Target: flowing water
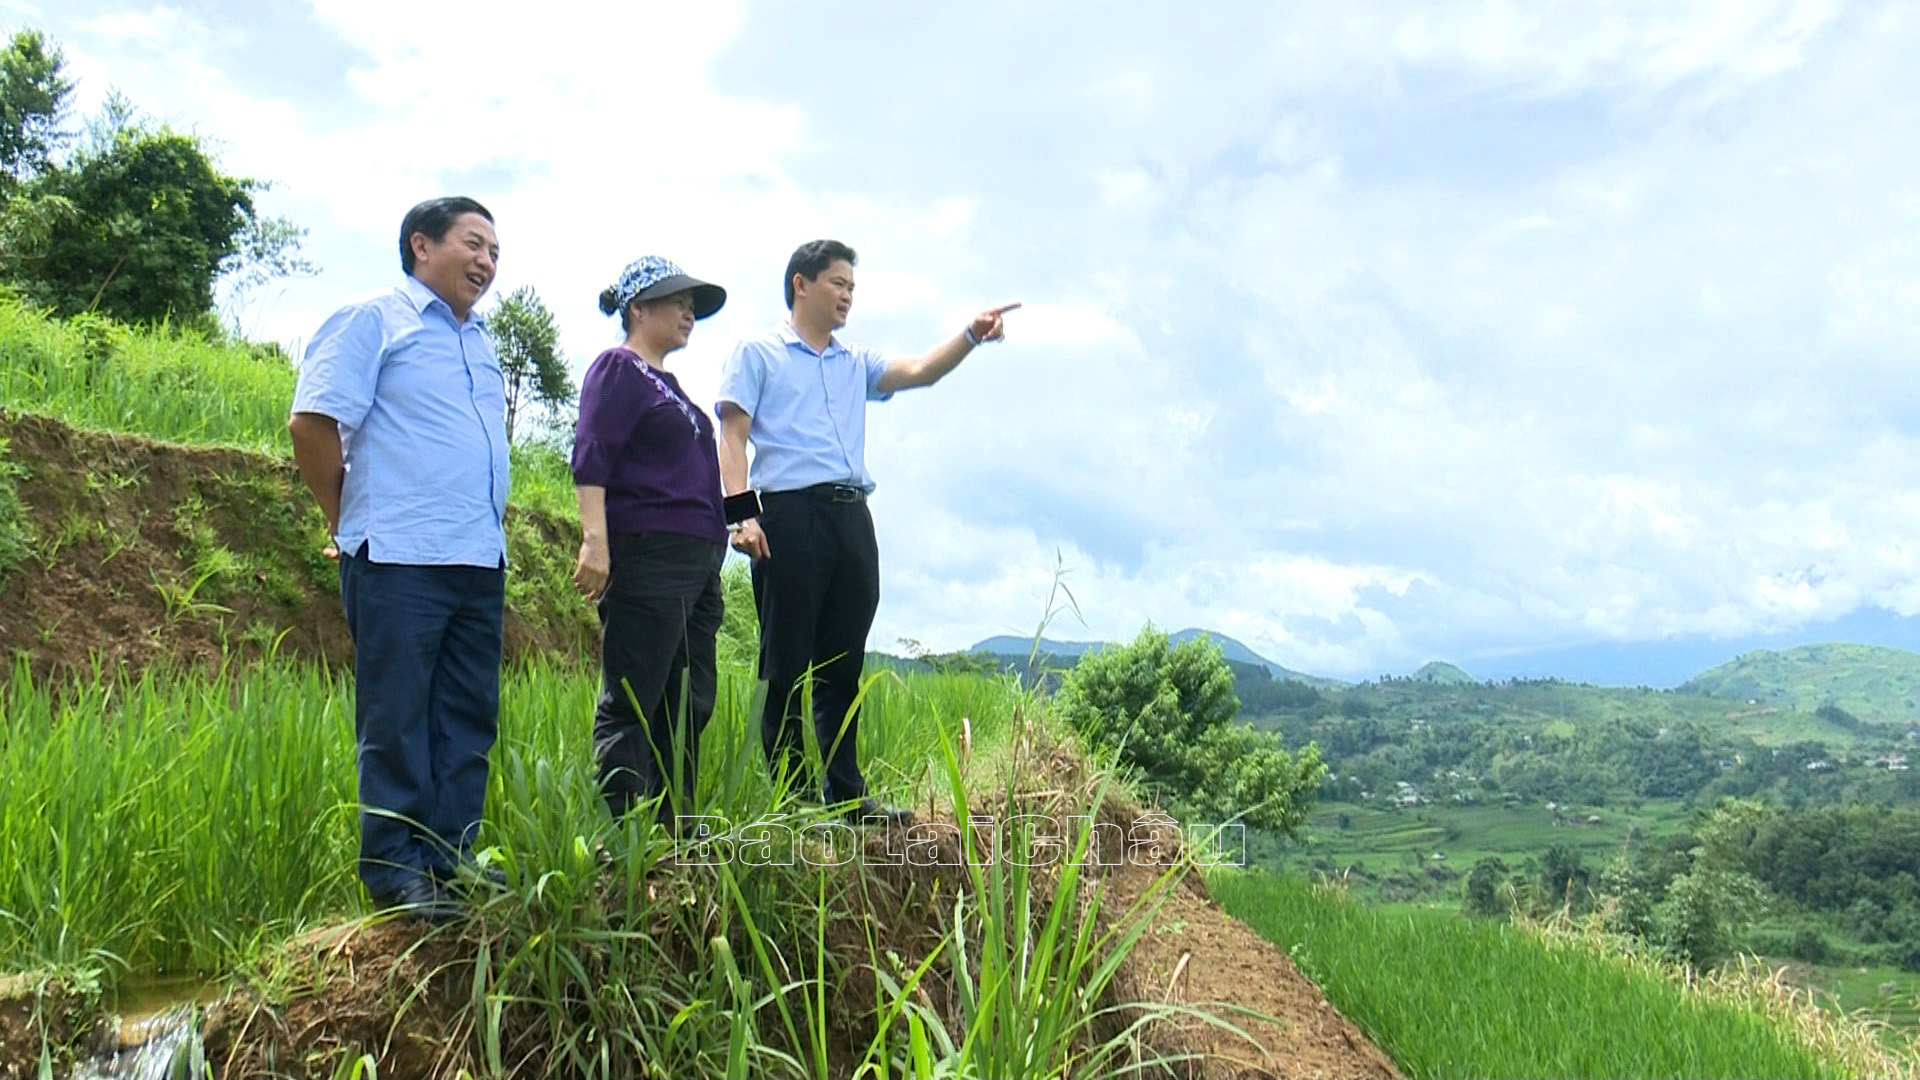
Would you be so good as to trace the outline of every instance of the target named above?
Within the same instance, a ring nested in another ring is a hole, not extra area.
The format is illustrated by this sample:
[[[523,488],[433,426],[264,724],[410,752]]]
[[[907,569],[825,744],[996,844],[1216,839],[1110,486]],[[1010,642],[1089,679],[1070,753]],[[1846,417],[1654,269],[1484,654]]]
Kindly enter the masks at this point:
[[[172,1080],[196,1076],[193,1070],[199,1051],[193,1021],[197,1005],[190,1002],[175,1004],[160,1011],[121,1021],[113,1050],[78,1064],[65,1080]]]

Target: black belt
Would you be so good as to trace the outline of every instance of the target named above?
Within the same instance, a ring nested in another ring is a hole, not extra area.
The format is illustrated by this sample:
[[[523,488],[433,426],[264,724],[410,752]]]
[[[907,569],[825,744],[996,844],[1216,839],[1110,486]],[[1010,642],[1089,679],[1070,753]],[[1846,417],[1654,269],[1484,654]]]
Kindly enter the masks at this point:
[[[822,483],[803,488],[763,493],[763,498],[770,499],[793,496],[838,503],[858,503],[866,501],[867,493],[864,489],[850,485],[834,483]]]

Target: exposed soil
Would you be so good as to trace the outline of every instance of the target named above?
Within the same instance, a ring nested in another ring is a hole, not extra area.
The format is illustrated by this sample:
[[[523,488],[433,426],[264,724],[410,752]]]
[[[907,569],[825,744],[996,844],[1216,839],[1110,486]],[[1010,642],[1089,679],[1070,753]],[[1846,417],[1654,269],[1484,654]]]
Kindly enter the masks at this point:
[[[379,1061],[381,1075],[420,1078],[449,1075],[461,1064],[469,1064],[470,994],[476,950],[474,941],[454,931],[424,932],[419,922],[348,923],[294,939],[280,949],[285,962],[307,980],[303,989],[282,1003],[270,1003],[249,992],[237,992],[209,1009],[203,1030],[206,1059],[222,1078],[332,1076],[338,1063],[369,1052]]]
[[[1141,847],[1137,829],[1124,847],[1102,851],[1096,876],[1081,890],[1082,902],[1103,896],[1102,927],[1123,930],[1142,918],[1150,921],[1105,997],[1105,1004],[1172,1003],[1203,1009],[1239,1027],[1241,1035],[1190,1017],[1157,1022],[1142,1031],[1142,1057],[1195,1056],[1158,1075],[1198,1078],[1396,1078],[1395,1066],[1270,944],[1214,907],[1196,873],[1166,874],[1184,859],[1177,830],[1166,829],[1157,850]],[[272,1002],[253,992],[237,993],[211,1011],[206,1023],[208,1057],[222,1077],[325,1076],[359,1053],[375,1053],[384,1076],[443,1077],[471,1067],[473,963],[484,937],[474,928],[427,931],[414,922],[343,926],[290,943],[277,970],[302,972],[290,997]],[[933,840],[941,858],[881,866],[877,855],[901,851],[901,837],[869,832],[864,838],[867,859],[853,861],[835,883],[850,914],[828,927],[826,947],[845,975],[827,998],[848,1004],[830,1018],[828,1057],[838,1075],[848,1075],[875,1033],[873,956],[893,954],[903,971],[914,967],[948,934],[956,889],[964,886],[959,827],[948,820]],[[504,1015],[511,1075],[542,1076],[543,1014],[531,1009]],[[958,1030],[955,990],[943,964],[936,964],[915,996]],[[713,884],[678,870],[646,887],[685,892],[679,903],[701,903]],[[1156,820],[1123,804],[1111,802],[1101,820],[1114,824]],[[1118,1016],[1097,1038],[1126,1025]]]
[[[11,443],[8,458],[28,474],[17,483],[35,551],[0,582],[0,679],[8,679],[14,659],[24,657],[35,676],[144,668],[158,661],[207,668],[268,655],[315,658],[342,666],[351,660],[351,644],[337,595],[337,564],[323,556],[324,523],[290,461],[236,450],[182,447],[134,437],[77,430],[47,418],[0,414],[0,437]],[[509,658],[544,651],[590,658],[596,645],[585,607],[554,613],[515,610],[509,605],[505,648]],[[511,558],[516,565],[550,562],[550,549],[572,551],[565,524],[516,508],[509,515]]]
[[[96,998],[58,977],[41,974],[0,975],[0,1080],[25,1080],[36,1075],[44,1046],[55,1063],[68,1061],[75,1051],[84,1052],[105,1034]]]
[[[1197,876],[1188,876],[1172,887],[1153,890],[1161,868],[1130,866],[1108,876],[1107,908],[1118,918],[1142,901],[1155,908],[1150,927],[1140,936],[1120,973],[1119,999],[1196,1006],[1242,1030],[1246,1038],[1197,1018],[1180,1019],[1155,1032],[1156,1045],[1165,1052],[1204,1054],[1206,1065],[1192,1075],[1211,1078],[1270,1077],[1390,1078],[1400,1075],[1394,1065],[1353,1023],[1337,1012],[1313,983],[1299,973],[1286,954],[1214,905]]]

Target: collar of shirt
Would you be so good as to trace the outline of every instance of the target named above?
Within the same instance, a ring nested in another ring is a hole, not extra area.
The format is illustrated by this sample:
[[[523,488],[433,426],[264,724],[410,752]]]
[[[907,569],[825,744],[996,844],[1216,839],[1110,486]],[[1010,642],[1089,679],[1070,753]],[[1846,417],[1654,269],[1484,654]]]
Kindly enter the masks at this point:
[[[409,299],[416,311],[423,314],[433,304],[438,303],[452,317],[451,307],[431,288],[409,274],[404,279],[400,287],[403,294]],[[477,309],[470,312],[465,324],[460,324],[463,330],[467,325],[484,326],[484,318]]]
[[[790,320],[777,324],[775,334],[787,345],[798,345],[824,359],[838,351],[843,352],[848,351],[836,336],[830,335],[828,346],[824,351],[816,351],[798,332]]]

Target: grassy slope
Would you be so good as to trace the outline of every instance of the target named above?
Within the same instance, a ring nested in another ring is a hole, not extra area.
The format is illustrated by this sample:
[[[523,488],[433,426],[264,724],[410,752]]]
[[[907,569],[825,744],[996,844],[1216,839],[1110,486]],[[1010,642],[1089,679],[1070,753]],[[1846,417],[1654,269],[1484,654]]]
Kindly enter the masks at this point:
[[[1494,1076],[1561,1077],[1803,1077],[1845,1075],[1843,1070],[1750,1010],[1691,996],[1675,984],[1600,954],[1550,946],[1503,925],[1477,924],[1432,912],[1379,912],[1293,878],[1231,873],[1216,876],[1209,885],[1228,910],[1289,951],[1296,963],[1412,1077]]]
[[[1807,739],[1844,747],[1879,741],[1883,733],[1855,731],[1824,721],[1807,708],[1785,707],[1763,712],[1735,702],[1686,693],[1600,687],[1551,681],[1504,684],[1449,684],[1401,680],[1384,684],[1369,684],[1346,692],[1399,719],[1441,722],[1458,717],[1516,724],[1519,730],[1565,735],[1580,727],[1613,721],[1636,720],[1658,725],[1686,721],[1708,729],[1743,735],[1763,745],[1782,745]]]
[[[0,628],[0,639],[16,649],[48,643],[86,622],[81,613],[102,606],[114,608],[122,623],[187,655],[215,647],[258,654],[291,627],[290,648],[325,652],[326,639],[344,640],[334,600],[333,567],[316,554],[325,527],[292,466],[285,426],[296,374],[283,358],[269,351],[159,332],[136,332],[99,320],[52,321],[0,295],[0,412],[50,418],[86,433],[39,432],[31,439],[0,414],[0,591],[1,613],[22,624]],[[578,535],[567,463],[551,450],[515,447],[513,492],[508,520],[510,639],[525,646],[583,654],[596,634],[594,618],[569,584]],[[134,564],[129,581],[97,580],[87,569],[119,560]],[[117,438],[131,434],[165,442],[151,448]],[[154,649],[125,649],[139,660]]]
[[[286,459],[291,452],[285,428],[294,388],[295,371],[282,355],[260,347],[209,342],[194,335],[134,331],[99,319],[51,320],[0,293],[0,408],[56,418],[76,427],[113,433],[141,435],[185,445],[234,447]],[[563,463],[551,455],[516,447],[513,502],[518,506],[565,516],[573,512],[571,482]]]
[[[1728,701],[1811,711],[1823,705],[1834,704],[1863,720],[1898,724],[1920,720],[1920,656],[1903,650],[1875,646],[1833,644],[1802,647],[1778,652],[1763,650],[1749,653],[1699,675],[1680,689]]]

